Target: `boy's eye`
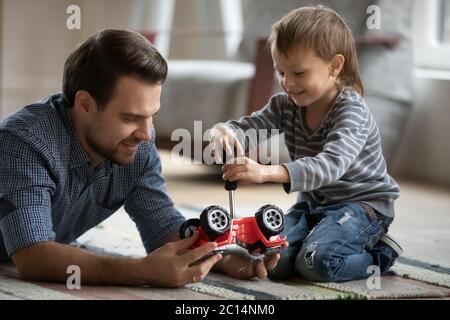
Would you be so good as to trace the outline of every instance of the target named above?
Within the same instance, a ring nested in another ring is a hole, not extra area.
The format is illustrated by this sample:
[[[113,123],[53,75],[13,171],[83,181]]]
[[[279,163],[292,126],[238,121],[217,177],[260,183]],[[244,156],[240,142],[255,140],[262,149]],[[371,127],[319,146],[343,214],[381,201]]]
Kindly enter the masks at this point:
[[[300,76],[304,74],[304,72],[296,72],[294,73],[296,76]]]
[[[280,76],[284,76],[284,73],[282,72],[278,72],[279,77]]]

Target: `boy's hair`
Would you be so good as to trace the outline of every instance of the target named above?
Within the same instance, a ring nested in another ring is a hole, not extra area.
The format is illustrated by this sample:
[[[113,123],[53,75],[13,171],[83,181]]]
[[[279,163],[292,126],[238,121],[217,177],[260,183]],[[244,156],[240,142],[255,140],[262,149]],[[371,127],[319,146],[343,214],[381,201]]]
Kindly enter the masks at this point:
[[[268,42],[269,46],[275,45],[277,50],[284,55],[288,55],[296,46],[300,45],[305,48],[314,50],[317,55],[321,58],[328,61],[336,54],[341,54],[345,57],[345,62],[338,79],[341,85],[352,87],[363,96],[364,90],[359,71],[355,43],[351,30],[339,15],[334,11],[319,5],[313,7],[303,7],[293,10],[278,21],[273,24],[271,33]]]
[[[147,39],[138,33],[133,31],[107,29],[90,37],[70,54],[64,65],[63,86],[63,92],[64,104],[69,108],[73,107],[76,92],[80,90],[86,90],[92,95],[99,107],[104,107],[111,99],[116,83],[121,76],[131,76],[151,84],[162,84],[166,79],[168,67],[166,61]]]

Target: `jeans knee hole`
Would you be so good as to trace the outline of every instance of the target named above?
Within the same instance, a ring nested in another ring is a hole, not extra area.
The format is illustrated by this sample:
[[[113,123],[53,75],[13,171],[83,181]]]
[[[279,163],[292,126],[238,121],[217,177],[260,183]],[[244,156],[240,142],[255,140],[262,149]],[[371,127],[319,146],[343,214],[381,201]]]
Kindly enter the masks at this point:
[[[353,215],[353,212],[351,211],[345,211],[343,216],[337,221],[337,224],[342,225],[347,221],[351,219]]]
[[[309,244],[305,251],[304,258],[306,266],[310,269],[313,269],[314,267],[314,258],[316,251],[317,243],[312,243],[310,244]]]

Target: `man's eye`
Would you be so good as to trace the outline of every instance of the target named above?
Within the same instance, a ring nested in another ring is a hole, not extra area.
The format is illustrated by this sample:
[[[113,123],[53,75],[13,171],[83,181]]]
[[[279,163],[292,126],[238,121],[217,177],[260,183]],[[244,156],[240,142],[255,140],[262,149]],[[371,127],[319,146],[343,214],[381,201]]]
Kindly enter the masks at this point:
[[[297,76],[300,76],[304,74],[304,72],[295,72],[296,77]]]
[[[278,75],[281,77],[285,76],[284,75],[284,73],[280,72],[278,72]]]

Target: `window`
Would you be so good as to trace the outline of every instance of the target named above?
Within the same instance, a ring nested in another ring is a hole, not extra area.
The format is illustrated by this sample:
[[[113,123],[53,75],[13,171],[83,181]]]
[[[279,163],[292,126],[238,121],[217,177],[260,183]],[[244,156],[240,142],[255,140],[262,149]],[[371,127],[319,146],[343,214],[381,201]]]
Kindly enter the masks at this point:
[[[234,57],[236,54],[240,43],[242,39],[243,25],[243,21],[241,4],[239,0],[221,0],[222,19],[223,19],[224,30],[226,37],[225,39],[226,43],[227,57],[230,58]]]
[[[450,71],[450,0],[415,0],[414,11],[414,39],[415,61],[416,67],[420,68]]]
[[[439,12],[441,13],[439,19],[438,31],[439,39],[440,42],[446,45],[450,45],[450,1],[444,1],[440,0],[440,5]]]

